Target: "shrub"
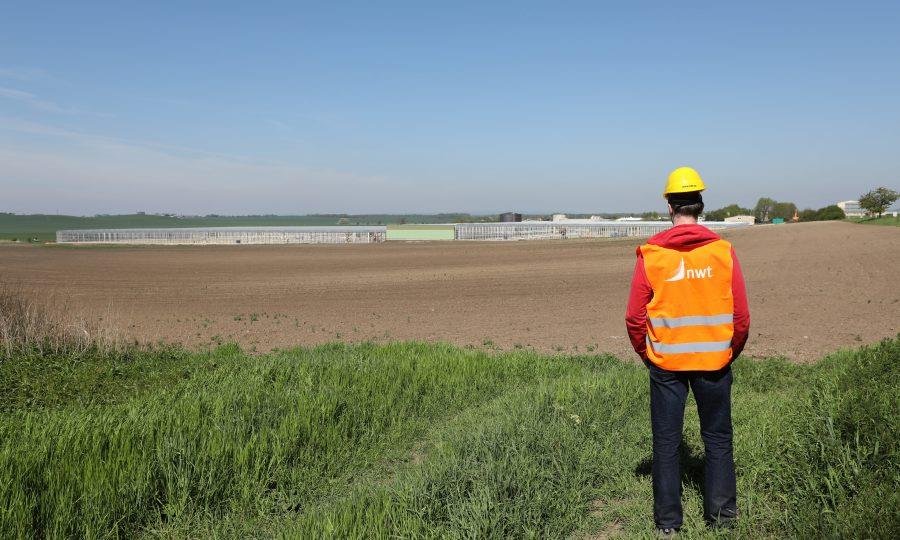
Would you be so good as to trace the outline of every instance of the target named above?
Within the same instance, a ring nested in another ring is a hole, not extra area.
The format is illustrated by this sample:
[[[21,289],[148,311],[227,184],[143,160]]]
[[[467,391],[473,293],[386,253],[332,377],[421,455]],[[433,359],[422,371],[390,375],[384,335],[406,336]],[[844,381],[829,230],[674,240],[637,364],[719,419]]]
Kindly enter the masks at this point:
[[[815,221],[838,220],[842,220],[846,218],[844,211],[836,205],[830,205],[817,210],[809,209],[805,209],[798,214],[801,221]]]

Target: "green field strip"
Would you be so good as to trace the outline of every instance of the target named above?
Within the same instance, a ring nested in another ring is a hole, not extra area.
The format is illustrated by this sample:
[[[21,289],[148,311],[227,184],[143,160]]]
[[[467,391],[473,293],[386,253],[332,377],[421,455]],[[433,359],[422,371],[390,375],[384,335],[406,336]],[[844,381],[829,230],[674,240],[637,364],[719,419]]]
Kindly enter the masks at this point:
[[[384,345],[330,345],[250,357],[233,347],[190,356],[196,363],[173,367],[182,380],[160,377],[151,386],[107,401],[51,400],[33,409],[26,403],[0,418],[0,532],[1,536],[166,537],[470,537],[477,536],[552,537],[603,534],[644,536],[652,529],[649,469],[650,441],[645,367],[604,357],[548,357],[529,352],[491,354],[439,344],[400,343]],[[836,353],[814,365],[795,365],[782,360],[740,360],[735,366],[735,450],[742,517],[735,532],[739,537],[832,536],[890,537],[897,529],[900,378],[900,338],[869,347]],[[702,525],[699,473],[702,448],[694,404],[686,412],[685,538],[715,537]],[[87,360],[68,369],[96,381],[95,367]],[[85,384],[75,389],[87,394],[93,386]]]

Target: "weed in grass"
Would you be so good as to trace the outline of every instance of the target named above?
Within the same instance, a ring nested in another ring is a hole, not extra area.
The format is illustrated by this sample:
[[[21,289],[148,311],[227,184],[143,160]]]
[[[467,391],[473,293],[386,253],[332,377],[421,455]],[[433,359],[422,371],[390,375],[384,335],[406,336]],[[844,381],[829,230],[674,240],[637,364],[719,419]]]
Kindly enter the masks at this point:
[[[55,298],[37,299],[27,297],[8,285],[0,282],[0,361],[23,355],[28,356],[38,355],[73,356],[110,353],[125,347],[124,340],[115,327],[99,318],[70,319],[66,316],[70,311],[65,303],[59,304]]]

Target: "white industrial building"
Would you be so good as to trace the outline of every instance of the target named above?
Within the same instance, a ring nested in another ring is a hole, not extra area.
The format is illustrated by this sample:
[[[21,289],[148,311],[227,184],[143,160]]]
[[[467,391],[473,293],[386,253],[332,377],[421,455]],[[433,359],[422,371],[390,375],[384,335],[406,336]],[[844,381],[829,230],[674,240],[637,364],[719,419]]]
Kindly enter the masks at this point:
[[[737,215],[724,218],[724,221],[730,223],[736,223],[755,224],[756,219],[755,216],[749,215]]]
[[[862,217],[866,215],[866,211],[861,208],[858,200],[848,200],[835,203],[837,206],[842,209],[847,217]]]

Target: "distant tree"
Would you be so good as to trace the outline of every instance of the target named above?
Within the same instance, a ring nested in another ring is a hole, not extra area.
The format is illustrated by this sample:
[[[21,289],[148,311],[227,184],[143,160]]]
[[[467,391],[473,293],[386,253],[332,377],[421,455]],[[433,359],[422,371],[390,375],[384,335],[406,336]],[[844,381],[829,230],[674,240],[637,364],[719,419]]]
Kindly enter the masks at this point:
[[[870,213],[881,217],[885,210],[891,206],[900,196],[896,191],[883,187],[879,187],[861,196],[859,200],[860,207],[866,210]]]
[[[799,212],[800,221],[814,221],[837,220],[841,220],[845,218],[845,214],[843,210],[836,205],[831,205],[815,210],[809,208]]]
[[[759,199],[753,212],[757,222],[765,223],[771,221],[775,209],[776,201],[768,197],[764,197]]]
[[[791,202],[776,202],[772,213],[770,217],[773,218],[781,218],[787,221],[791,219],[797,210],[797,208],[795,204]]]
[[[842,220],[846,218],[845,211],[836,205],[830,205],[817,210],[817,220]]]
[[[654,211],[650,211],[641,213],[641,219],[649,221],[653,221],[662,219],[662,216],[658,212]]]
[[[722,221],[726,218],[738,215],[751,215],[754,213],[749,209],[743,208],[736,204],[732,204],[720,209],[708,211],[704,213],[706,221]]]
[[[345,218],[341,218],[337,221],[337,225],[344,226],[344,225],[348,225],[349,221],[348,218],[344,217]]]

